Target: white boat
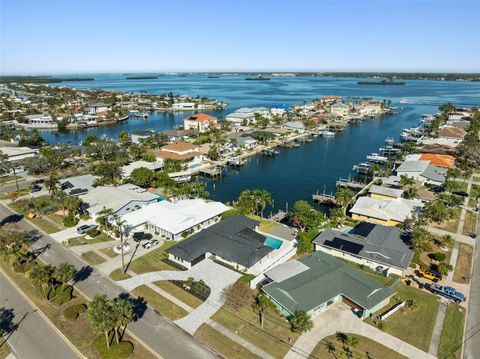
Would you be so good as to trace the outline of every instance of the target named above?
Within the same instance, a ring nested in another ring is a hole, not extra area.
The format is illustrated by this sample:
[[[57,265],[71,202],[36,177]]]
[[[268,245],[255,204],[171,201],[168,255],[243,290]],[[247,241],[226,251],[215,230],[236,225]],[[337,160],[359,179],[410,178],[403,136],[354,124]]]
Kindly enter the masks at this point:
[[[372,154],[366,157],[368,161],[376,163],[384,163],[388,162],[388,158],[380,155],[377,153],[372,153]]]
[[[322,134],[323,137],[333,137],[335,136],[335,132],[329,131],[323,131]]]

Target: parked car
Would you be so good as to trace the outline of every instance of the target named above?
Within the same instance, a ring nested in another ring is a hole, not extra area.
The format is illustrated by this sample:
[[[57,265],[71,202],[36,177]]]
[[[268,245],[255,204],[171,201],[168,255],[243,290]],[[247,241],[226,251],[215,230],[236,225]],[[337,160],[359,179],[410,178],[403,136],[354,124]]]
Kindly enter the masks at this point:
[[[42,189],[40,185],[33,185],[31,188],[30,192],[33,193],[41,191],[41,189]]]
[[[137,242],[139,242],[143,240],[148,240],[152,239],[152,235],[150,233],[146,233],[142,231],[140,232],[134,232],[132,235],[132,239]]]
[[[463,191],[457,191],[452,193],[455,195],[461,196],[463,197],[467,197],[469,196],[467,192]]]
[[[148,249],[149,249],[158,244],[159,242],[160,241],[153,239],[155,240],[150,240],[142,244],[143,248]]]
[[[429,288],[432,293],[438,294],[449,299],[454,301],[458,303],[465,301],[466,299],[464,294],[456,290],[455,288],[447,286],[443,286],[436,284],[432,284]]]
[[[439,273],[433,270],[429,269],[420,269],[418,272],[420,276],[431,280],[436,283],[437,282],[441,280],[442,280],[442,275]]]
[[[97,227],[97,225],[82,225],[77,228],[77,233],[81,235],[86,234],[89,230],[96,229]]]

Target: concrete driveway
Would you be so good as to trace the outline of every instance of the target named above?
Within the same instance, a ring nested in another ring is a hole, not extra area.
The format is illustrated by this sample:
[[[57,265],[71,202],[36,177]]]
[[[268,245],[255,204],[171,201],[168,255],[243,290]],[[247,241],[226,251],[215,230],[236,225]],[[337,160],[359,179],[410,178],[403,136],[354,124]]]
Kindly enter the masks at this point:
[[[86,221],[81,219],[77,225],[73,227],[69,228],[67,228],[58,232],[51,234],[51,237],[57,241],[57,242],[62,243],[66,242],[70,239],[82,236],[77,233],[77,229],[79,226],[87,224],[87,225],[96,224],[94,220],[91,219]]]
[[[116,282],[127,290],[130,291],[139,286],[149,283],[162,280],[186,280],[191,277],[197,280],[203,280],[210,289],[210,295],[206,301],[183,318],[174,322],[189,333],[193,335],[199,327],[209,319],[224,303],[222,293],[224,289],[237,281],[242,275],[225,267],[215,263],[209,259],[205,259],[187,271],[160,271],[147,273],[133,277],[129,279]]]

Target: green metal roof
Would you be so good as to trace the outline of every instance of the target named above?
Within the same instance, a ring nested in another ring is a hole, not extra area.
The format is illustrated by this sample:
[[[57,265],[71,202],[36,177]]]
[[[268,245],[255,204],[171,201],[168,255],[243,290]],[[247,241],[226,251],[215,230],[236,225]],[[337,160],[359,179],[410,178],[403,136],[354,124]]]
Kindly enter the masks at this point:
[[[341,294],[365,309],[371,309],[384,300],[395,294],[395,290],[391,287],[383,285],[382,283],[371,278],[338,259],[322,252],[316,252],[298,260],[310,269],[279,282],[273,282],[264,286],[262,290],[292,314],[300,310],[309,311]]]

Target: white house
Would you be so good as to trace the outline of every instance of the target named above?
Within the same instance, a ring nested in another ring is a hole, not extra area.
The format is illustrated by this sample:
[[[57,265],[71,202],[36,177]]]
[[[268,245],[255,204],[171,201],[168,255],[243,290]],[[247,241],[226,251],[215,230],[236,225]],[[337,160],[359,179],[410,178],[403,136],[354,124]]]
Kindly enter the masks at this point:
[[[300,121],[290,121],[283,124],[283,128],[285,128],[292,131],[297,131],[301,133],[305,132],[305,125]]]
[[[88,109],[88,113],[93,115],[99,113],[110,111],[112,110],[112,105],[103,103],[97,103],[90,105]]]
[[[198,113],[200,114],[195,114],[189,117],[184,119],[184,130],[194,130],[201,133],[208,131],[212,127],[217,126],[217,121],[216,117],[202,113]]]
[[[0,147],[0,152],[6,155],[7,156],[7,160],[12,162],[15,161],[38,156],[39,152],[39,150],[38,149],[34,149],[27,147],[18,147],[2,146],[4,147]]]
[[[171,159],[181,161],[195,161],[199,162],[203,160],[203,154],[199,150],[199,146],[197,146],[187,142],[180,141],[180,142],[173,143],[162,147],[156,151],[157,158],[166,159]]]
[[[177,111],[192,111],[197,109],[197,104],[192,102],[180,102],[172,104],[172,110]]]
[[[253,107],[251,108],[241,108],[230,114],[226,116],[226,121],[233,123],[235,125],[239,126],[245,123],[247,124],[255,122],[255,113],[265,117],[269,117],[269,110],[264,107]]]
[[[207,202],[201,199],[188,199],[175,202],[163,201],[150,204],[138,210],[124,214],[121,218],[126,222],[125,226],[128,232],[132,232],[136,229],[141,230],[147,230],[162,236],[169,240],[179,240],[187,236],[210,226],[216,223],[220,220],[220,215],[230,208],[219,202]]]
[[[88,207],[86,209],[92,218],[96,219],[101,211],[105,209],[110,209],[114,212],[112,213],[121,216],[125,213],[139,209],[144,206],[158,201],[162,198],[137,186],[132,184],[125,184],[117,187],[109,186],[99,186],[90,190],[87,194],[80,196],[83,202],[87,204]]]
[[[348,114],[350,110],[349,106],[346,105],[342,103],[336,103],[331,106],[331,111],[332,115],[343,116]]]
[[[146,168],[153,171],[156,171],[162,168],[163,164],[163,159],[159,158],[154,162],[149,162],[141,160],[132,162],[129,164],[121,167],[122,177],[125,178],[129,178],[131,174],[135,169],[142,168]]]
[[[57,123],[54,121],[50,115],[36,114],[32,115],[28,115],[24,117],[29,122],[25,123],[18,123],[23,127],[27,128],[46,129],[57,129],[58,127]]]

